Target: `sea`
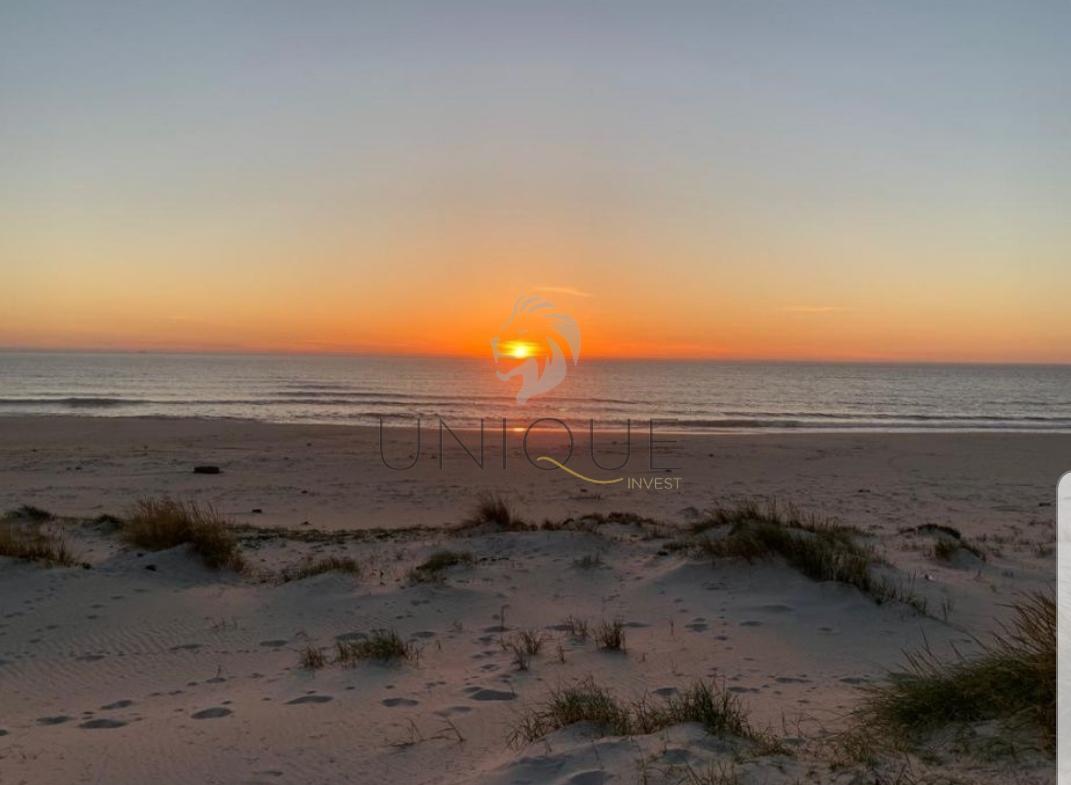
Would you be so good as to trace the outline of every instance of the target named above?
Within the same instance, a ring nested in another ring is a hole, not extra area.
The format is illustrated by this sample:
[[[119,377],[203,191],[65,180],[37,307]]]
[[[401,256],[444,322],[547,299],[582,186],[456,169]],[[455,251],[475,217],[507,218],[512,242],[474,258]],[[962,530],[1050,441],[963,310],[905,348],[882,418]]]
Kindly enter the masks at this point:
[[[240,418],[274,422],[401,426],[442,421],[453,427],[500,426],[502,418],[511,426],[528,426],[545,417],[604,428],[644,427],[654,419],[660,431],[713,432],[830,431],[1071,431],[1071,366],[866,363],[580,360],[556,389],[522,404],[516,401],[517,381],[499,381],[491,359],[273,354],[233,354],[0,352],[0,414]]]

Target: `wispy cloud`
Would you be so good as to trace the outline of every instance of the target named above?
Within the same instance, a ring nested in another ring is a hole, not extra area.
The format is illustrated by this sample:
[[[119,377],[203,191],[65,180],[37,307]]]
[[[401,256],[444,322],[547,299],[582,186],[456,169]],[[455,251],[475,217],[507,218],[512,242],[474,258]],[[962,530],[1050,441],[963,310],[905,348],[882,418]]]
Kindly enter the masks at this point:
[[[591,293],[585,292],[571,287],[551,286],[538,286],[534,288],[538,291],[562,294],[579,297],[593,297]]]
[[[801,305],[796,306],[787,306],[779,309],[784,312],[807,314],[818,314],[842,312],[847,312],[854,309],[844,306],[820,305],[821,306]]]

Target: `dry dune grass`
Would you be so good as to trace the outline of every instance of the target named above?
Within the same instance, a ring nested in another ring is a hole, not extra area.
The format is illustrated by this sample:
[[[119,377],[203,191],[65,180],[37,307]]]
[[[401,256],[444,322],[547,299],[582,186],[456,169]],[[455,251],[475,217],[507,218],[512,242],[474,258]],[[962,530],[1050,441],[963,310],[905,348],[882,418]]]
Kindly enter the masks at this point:
[[[346,557],[331,556],[318,559],[310,558],[295,566],[284,568],[280,575],[282,582],[298,581],[326,573],[337,572],[359,577],[362,571],[356,560]]]
[[[328,662],[327,658],[322,649],[308,644],[300,653],[300,663],[301,667],[307,670],[318,670],[326,666]]]
[[[187,544],[200,556],[205,565],[212,569],[225,568],[241,570],[244,566],[237,540],[228,523],[211,505],[201,505],[192,501],[184,502],[165,497],[149,497],[136,502],[130,515],[123,523],[122,536],[130,544],[153,551],[166,549]]]
[[[583,642],[588,640],[590,631],[588,621],[584,619],[571,615],[565,619],[561,626],[569,635],[569,636],[575,640]]]
[[[1035,593],[1026,596],[1014,606],[1015,616],[1011,626],[987,643],[979,656],[970,659],[959,657],[949,662],[940,660],[929,648],[910,654],[905,669],[889,675],[884,683],[870,687],[863,705],[857,712],[859,723],[871,733],[878,731],[905,743],[915,743],[943,727],[996,720],[1011,726],[1030,726],[1041,735],[1044,747],[1053,751],[1056,738],[1056,675],[1057,671],[1056,604],[1052,596]]]
[[[352,667],[362,662],[369,661],[384,664],[400,661],[414,662],[419,659],[420,650],[414,643],[405,641],[395,630],[379,629],[370,632],[365,638],[358,640],[336,640],[334,659],[330,659],[322,648],[309,643],[299,652],[299,666],[307,670],[318,670],[330,664]]]
[[[625,652],[626,636],[623,622],[618,618],[611,621],[603,621],[593,630],[593,637],[598,647],[602,650],[620,652]]]
[[[955,539],[940,536],[934,543],[932,553],[934,559],[941,562],[950,562],[962,551],[967,553],[985,562],[986,556],[982,550],[966,540],[961,538]]]
[[[33,562],[47,566],[73,566],[76,562],[75,557],[65,543],[64,539],[59,535],[45,530],[36,524],[28,526],[12,522],[0,523],[0,555],[24,561]]]
[[[524,531],[532,528],[515,511],[509,502],[502,496],[492,493],[483,493],[478,495],[475,507],[468,517],[453,529],[454,532],[463,533],[480,527],[489,526],[506,531]]]
[[[10,511],[4,516],[10,519],[22,519],[40,523],[52,520],[55,516],[50,512],[41,508],[31,505],[24,504]]]
[[[812,580],[840,582],[853,586],[879,603],[890,601],[902,602],[925,614],[928,606],[925,598],[874,573],[871,566],[882,562],[874,549],[857,541],[863,532],[857,528],[802,515],[792,507],[779,508],[775,503],[764,506],[754,502],[745,502],[737,506],[716,509],[702,522],[692,527],[693,534],[704,535],[694,544],[698,551],[712,558],[733,558],[753,561],[778,557]],[[708,535],[709,530],[727,528],[727,533],[717,539]]]
[[[588,678],[568,686],[553,690],[543,704],[521,716],[511,732],[509,742],[515,746],[537,740],[556,730],[581,722],[592,723],[603,735],[618,736],[648,734],[682,723],[698,723],[710,734],[765,742],[771,746],[766,736],[753,728],[743,705],[737,697],[715,683],[698,681],[677,694],[654,704],[645,698],[630,702],[617,700],[610,691]]]
[[[542,650],[547,640],[547,636],[542,632],[534,630],[521,630],[500,640],[500,644],[504,650],[512,655],[512,662],[517,671],[527,671],[532,657],[537,656]]]
[[[413,661],[419,657],[419,650],[415,644],[403,640],[395,630],[373,630],[366,639],[353,641],[337,641],[336,662],[343,665],[353,665],[361,661],[377,661],[383,663],[395,661]]]
[[[476,560],[474,555],[470,552],[464,551],[440,550],[432,554],[423,562],[411,570],[409,574],[410,583],[424,583],[441,581],[446,570],[456,566],[468,566],[474,564]]]

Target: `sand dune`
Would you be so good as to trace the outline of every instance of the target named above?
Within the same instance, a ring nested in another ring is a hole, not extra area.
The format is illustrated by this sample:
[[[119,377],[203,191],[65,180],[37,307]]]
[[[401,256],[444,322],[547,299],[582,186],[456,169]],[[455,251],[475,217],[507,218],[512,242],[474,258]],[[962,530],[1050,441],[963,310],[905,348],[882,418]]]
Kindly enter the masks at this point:
[[[849,726],[861,689],[902,661],[902,650],[927,643],[938,651],[974,652],[975,639],[1008,618],[1004,604],[1023,590],[1051,587],[1055,577],[1053,487],[1069,437],[1012,435],[785,437],[686,440],[680,448],[685,491],[677,497],[598,493],[534,469],[498,486],[536,530],[501,531],[492,523],[457,533],[440,528],[463,520],[484,480],[467,480],[461,468],[440,473],[432,458],[413,478],[399,478],[367,458],[368,432],[242,423],[26,419],[0,422],[0,497],[8,508],[31,503],[67,516],[44,525],[63,536],[83,566],[44,568],[0,557],[0,778],[5,782],[295,782],[440,783],[763,782],[894,782],[899,759],[839,766],[829,736]],[[878,603],[851,585],[811,580],[780,560],[709,559],[679,544],[710,505],[742,496],[746,487],[861,526],[860,538],[887,561],[872,569],[926,601],[924,612],[900,601]],[[554,690],[590,678],[624,700],[659,700],[701,679],[718,684],[743,702],[755,727],[770,730],[784,747],[776,752],[684,724],[649,734],[601,738],[580,724],[527,744],[509,745],[510,730]],[[135,496],[167,492],[215,502],[244,524],[239,538],[249,568],[244,575],[207,569],[183,547],[152,553],[124,546],[112,523],[91,520],[102,511],[124,513]],[[1026,751],[1014,760],[948,756],[910,762],[913,777],[947,772],[970,782],[1053,782],[1055,765],[1042,753]],[[301,653],[311,645],[332,658],[336,641],[360,641],[377,629],[393,630],[420,651],[415,661],[302,668]],[[625,651],[606,651],[566,629],[566,618],[623,623]],[[283,569],[329,555],[356,559],[361,575],[330,573],[283,583]],[[955,525],[985,558],[959,550],[946,562],[932,556],[939,533],[903,529],[922,524]],[[472,556],[429,581],[415,582],[412,569],[443,548]],[[528,630],[544,641],[523,671],[501,642]],[[194,460],[223,466],[217,477],[193,476]],[[651,520],[605,517],[611,509],[633,509]]]

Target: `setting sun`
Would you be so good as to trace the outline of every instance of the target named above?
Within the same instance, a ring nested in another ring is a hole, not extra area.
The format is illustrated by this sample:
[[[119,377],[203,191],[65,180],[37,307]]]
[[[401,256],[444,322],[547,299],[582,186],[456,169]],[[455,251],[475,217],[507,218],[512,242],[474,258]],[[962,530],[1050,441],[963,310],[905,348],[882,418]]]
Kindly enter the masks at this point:
[[[518,359],[525,359],[538,353],[538,345],[528,341],[515,340],[513,341],[508,341],[503,344],[503,353],[508,356]]]

